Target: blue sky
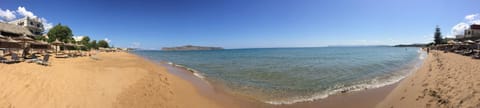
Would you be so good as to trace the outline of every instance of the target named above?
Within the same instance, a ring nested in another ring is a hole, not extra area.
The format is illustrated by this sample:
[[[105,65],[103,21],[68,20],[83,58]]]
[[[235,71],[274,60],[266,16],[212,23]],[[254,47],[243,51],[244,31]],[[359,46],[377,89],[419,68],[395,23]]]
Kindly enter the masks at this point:
[[[75,0],[0,0],[0,19],[7,20],[3,15],[8,10],[14,13],[17,18],[21,18],[23,12],[18,11],[20,7],[40,18],[46,19],[46,24],[55,24],[59,23],[70,26],[76,36],[85,35],[97,40],[108,38],[112,44],[118,47],[138,47],[148,49],[158,49],[162,47],[185,45],[221,46],[227,48],[288,47],[309,47],[333,45],[388,45],[406,43],[418,43],[431,41],[435,26],[440,25],[444,36],[453,35],[452,31],[478,20],[480,11],[480,1],[472,0],[329,0],[200,0]]]

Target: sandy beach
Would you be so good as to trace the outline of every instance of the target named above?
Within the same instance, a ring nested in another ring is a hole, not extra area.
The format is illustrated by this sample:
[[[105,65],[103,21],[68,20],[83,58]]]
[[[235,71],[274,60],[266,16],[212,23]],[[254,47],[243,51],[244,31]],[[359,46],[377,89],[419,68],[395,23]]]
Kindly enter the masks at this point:
[[[161,108],[185,108],[194,105],[198,108],[212,108],[221,107],[217,103],[199,94],[191,83],[167,73],[167,70],[163,67],[145,60],[132,54],[121,52],[116,53],[101,53],[96,56],[99,60],[95,60],[89,57],[83,57],[63,59],[59,59],[51,58],[51,66],[44,66],[22,62],[15,64],[0,64],[0,108],[65,108],[69,107],[78,108],[131,108],[135,107],[140,108],[152,107]]]
[[[478,94],[480,87],[476,78],[480,76],[477,72],[480,68],[471,64],[480,64],[480,61],[456,54],[432,51],[420,69],[397,84],[375,89],[336,95],[323,100],[287,105],[270,105],[240,98],[233,98],[208,84],[185,71],[164,65],[154,63],[138,56],[124,52],[110,53],[101,53],[95,56],[98,60],[87,57],[60,59],[52,58],[51,66],[44,66],[31,63],[0,64],[0,107],[5,108],[62,108],[66,107],[97,108],[143,108],[150,107],[173,108],[187,108],[194,104],[196,108],[246,107],[270,107],[285,108],[308,107],[362,107],[366,108],[375,106],[379,108],[406,108],[429,107],[479,107],[480,96]],[[372,97],[372,99],[362,99],[365,97]]]
[[[480,60],[472,59],[473,58],[451,53],[445,53],[438,51],[432,51],[419,70],[400,82],[400,84],[389,94],[385,100],[377,105],[378,108],[436,108],[440,107],[451,108],[476,108],[480,107],[480,95],[478,94],[480,91],[480,72],[480,67],[477,65],[480,64]]]

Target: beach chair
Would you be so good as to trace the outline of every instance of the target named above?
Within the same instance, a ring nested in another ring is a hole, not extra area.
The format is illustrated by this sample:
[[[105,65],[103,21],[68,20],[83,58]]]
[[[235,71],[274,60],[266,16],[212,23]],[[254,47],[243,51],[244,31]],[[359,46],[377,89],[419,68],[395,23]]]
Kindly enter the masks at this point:
[[[56,58],[68,58],[69,56],[65,54],[59,54],[54,57]]]
[[[32,54],[31,58],[26,60],[25,61],[25,62],[30,63],[37,62],[38,60],[37,56],[34,54]]]
[[[46,54],[42,60],[38,60],[37,63],[38,64],[47,66],[48,64],[49,66],[49,61],[48,63],[50,55],[47,54],[47,56]]]
[[[0,63],[4,63],[7,59],[3,57],[0,57]]]
[[[20,59],[17,54],[13,53],[12,55],[11,53],[11,60],[6,60],[2,63],[13,64],[11,63],[16,63],[20,62]]]

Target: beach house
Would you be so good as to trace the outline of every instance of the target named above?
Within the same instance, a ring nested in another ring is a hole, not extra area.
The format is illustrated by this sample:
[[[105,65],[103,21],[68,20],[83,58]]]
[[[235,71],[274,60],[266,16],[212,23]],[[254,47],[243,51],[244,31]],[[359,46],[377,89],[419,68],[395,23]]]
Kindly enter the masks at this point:
[[[40,20],[41,19],[35,18],[24,17],[13,21],[7,22],[0,22],[0,34],[3,38],[7,38],[8,37],[14,39],[15,41],[22,42],[26,45],[25,41],[28,39],[29,40],[33,40],[33,37],[38,36],[42,36],[42,35],[44,31],[44,27]],[[6,48],[11,48],[15,46],[15,47],[19,48],[21,46],[16,46],[16,44],[13,46],[5,46],[5,41],[4,39],[3,43],[0,48],[0,54],[2,54],[5,52]]]
[[[16,25],[19,26],[24,27],[24,28],[29,30],[33,35],[42,35],[42,34],[44,31],[44,26],[40,20],[41,19],[35,18],[23,17],[25,18],[23,18],[8,22],[8,24]]]
[[[469,29],[465,30],[464,34],[464,38],[473,38],[477,39],[480,38],[480,25],[476,24],[472,24]]]

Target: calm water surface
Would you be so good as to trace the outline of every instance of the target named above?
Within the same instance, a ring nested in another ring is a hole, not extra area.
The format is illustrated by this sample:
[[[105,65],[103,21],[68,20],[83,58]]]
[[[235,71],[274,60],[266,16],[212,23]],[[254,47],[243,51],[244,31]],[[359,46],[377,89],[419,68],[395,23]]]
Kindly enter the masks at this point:
[[[329,95],[337,93],[360,90],[368,88],[375,88],[395,83],[403,78],[421,64],[422,60],[425,55],[417,48],[379,47],[320,47],[318,48],[273,48],[251,49],[235,49],[211,51],[176,51],[172,52],[160,51],[135,51],[134,53],[149,59],[160,62],[170,62],[191,68],[197,70],[200,77],[205,77],[206,81],[216,84],[220,84],[227,91],[234,94],[246,96],[271,104],[289,104],[299,102],[325,98]]]

